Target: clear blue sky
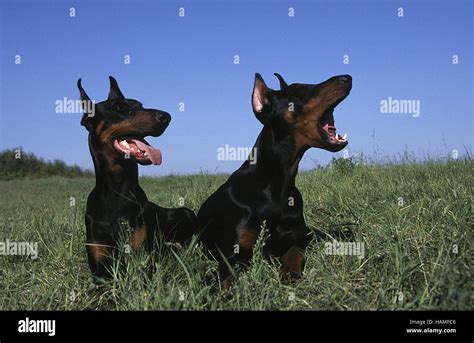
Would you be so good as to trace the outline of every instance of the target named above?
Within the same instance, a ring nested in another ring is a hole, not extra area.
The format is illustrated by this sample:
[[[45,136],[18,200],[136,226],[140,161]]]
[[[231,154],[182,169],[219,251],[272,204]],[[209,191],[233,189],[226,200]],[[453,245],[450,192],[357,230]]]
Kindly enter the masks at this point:
[[[209,171],[232,171],[240,165],[241,161],[217,161],[217,148],[223,146],[251,146],[261,128],[251,109],[250,101],[254,72],[260,72],[270,87],[279,85],[272,73],[279,72],[290,82],[318,83],[333,75],[349,73],[354,77],[352,94],[335,110],[338,132],[349,134],[351,153],[372,153],[374,147],[372,133],[375,128],[375,143],[386,154],[396,154],[406,149],[420,155],[427,152],[445,156],[453,149],[464,151],[463,145],[472,151],[473,145],[473,1],[210,1],[6,1],[1,1],[1,84],[0,149],[22,146],[25,150],[47,159],[57,158],[92,169],[92,163],[87,146],[87,132],[79,125],[80,114],[55,114],[55,101],[64,97],[78,99],[76,80],[81,76],[86,92],[98,102],[107,96],[109,75],[115,76],[125,95],[139,100],[147,107],[162,109],[172,114],[172,123],[162,137],[149,139],[150,143],[161,148],[164,162],[161,166],[141,167],[141,174],[155,175]],[[380,100],[389,98],[421,100],[421,114],[417,119],[408,114],[380,114]],[[316,161],[324,165],[333,154],[313,148],[305,156],[301,167],[310,169]],[[404,7],[404,18],[397,17],[397,7]],[[131,55],[131,65],[123,64],[125,54]],[[178,17],[179,7],[185,7],[185,18]],[[14,65],[14,57],[21,54],[22,64]],[[295,17],[288,17],[288,7],[294,7]],[[453,54],[459,55],[459,64],[452,65]],[[185,112],[178,112],[179,102],[185,102]],[[342,64],[344,54],[349,54],[349,65]],[[76,17],[69,17],[70,6],[75,7]],[[236,53],[240,58],[240,65],[233,64]]]

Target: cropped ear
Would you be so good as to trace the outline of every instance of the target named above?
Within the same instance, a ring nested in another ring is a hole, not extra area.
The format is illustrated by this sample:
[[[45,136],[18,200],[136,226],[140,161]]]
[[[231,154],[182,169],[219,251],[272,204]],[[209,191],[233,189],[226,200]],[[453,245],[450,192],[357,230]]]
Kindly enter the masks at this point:
[[[280,90],[282,90],[288,87],[288,85],[281,75],[277,73],[274,73],[274,75],[278,78],[280,85]]]
[[[265,125],[267,123],[271,113],[271,102],[269,96],[270,91],[266,85],[263,79],[259,73],[256,73],[255,76],[254,87],[252,95],[252,105],[253,111],[255,115],[260,122]]]
[[[120,89],[119,88],[117,81],[111,76],[109,76],[110,84],[110,92],[109,90],[108,100],[119,99],[123,99],[125,98]]]
[[[81,120],[81,125],[85,127],[89,131],[91,130],[93,126],[93,122],[95,114],[95,106],[94,104],[87,94],[83,88],[81,84],[81,79],[78,79],[77,84],[78,89],[79,89],[81,100],[81,104],[84,111],[84,114]]]

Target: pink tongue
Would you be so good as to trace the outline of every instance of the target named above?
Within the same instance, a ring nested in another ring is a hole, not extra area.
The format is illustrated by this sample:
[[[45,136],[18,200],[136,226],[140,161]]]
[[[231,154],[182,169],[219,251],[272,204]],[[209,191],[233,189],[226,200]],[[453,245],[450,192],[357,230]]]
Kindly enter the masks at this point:
[[[323,128],[325,131],[329,133],[329,135],[333,137],[336,136],[336,129],[333,125],[327,124],[323,126]]]
[[[162,158],[161,151],[157,148],[155,148],[139,140],[131,139],[137,146],[140,150],[145,151],[153,164],[156,165],[160,165],[162,162]]]

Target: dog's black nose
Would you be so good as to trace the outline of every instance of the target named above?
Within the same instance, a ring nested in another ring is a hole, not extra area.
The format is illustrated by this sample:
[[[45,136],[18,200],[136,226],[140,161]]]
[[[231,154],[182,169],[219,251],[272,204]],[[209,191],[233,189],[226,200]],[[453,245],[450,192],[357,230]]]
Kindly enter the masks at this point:
[[[339,76],[339,81],[344,84],[348,84],[352,82],[352,77],[349,75],[343,75]]]
[[[156,111],[155,116],[157,121],[161,124],[166,124],[170,122],[171,121],[171,117],[169,113],[161,111]]]

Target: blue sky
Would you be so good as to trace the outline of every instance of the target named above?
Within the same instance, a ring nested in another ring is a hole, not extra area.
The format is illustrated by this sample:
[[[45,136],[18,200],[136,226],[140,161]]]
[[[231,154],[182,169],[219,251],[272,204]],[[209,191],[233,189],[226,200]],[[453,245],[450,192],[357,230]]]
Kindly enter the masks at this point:
[[[88,168],[93,168],[87,145],[87,132],[79,125],[81,114],[59,114],[55,112],[55,101],[62,98],[78,99],[76,80],[81,77],[87,93],[97,101],[104,100],[108,90],[108,75],[115,75],[125,96],[140,100],[146,107],[162,109],[171,113],[173,120],[163,136],[147,140],[162,150],[164,165],[141,167],[141,174],[154,175],[208,171],[230,172],[240,165],[242,161],[218,161],[217,150],[221,146],[251,147],[262,126],[254,117],[250,102],[254,72],[260,72],[269,86],[276,89],[278,83],[272,73],[279,72],[289,82],[318,83],[334,75],[350,73],[354,78],[352,94],[334,111],[339,133],[349,133],[349,153],[372,153],[375,143],[383,153],[390,155],[407,150],[419,155],[427,154],[446,156],[455,148],[462,155],[465,146],[473,152],[473,62],[473,1],[236,1],[119,1],[4,1],[0,3],[1,68],[0,75],[1,112],[0,119],[0,149],[22,146],[25,150],[47,159],[57,158]],[[420,116],[380,113],[380,101],[390,98],[420,100]],[[301,165],[304,170],[313,167],[315,162],[325,164],[334,154],[313,148],[306,155]],[[452,64],[452,55],[459,55],[459,64]],[[185,8],[185,17],[178,17],[179,7]],[[403,7],[404,17],[397,17],[398,7]],[[288,7],[294,8],[294,17],[288,17]],[[179,112],[179,102],[185,103],[185,112]],[[69,17],[70,6],[75,8],[75,17]],[[129,54],[131,64],[124,64],[124,56]],[[344,54],[349,55],[349,64],[342,63]],[[21,64],[15,64],[15,55],[21,55]],[[234,65],[234,55],[239,55],[240,63]]]

